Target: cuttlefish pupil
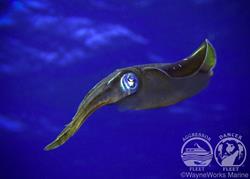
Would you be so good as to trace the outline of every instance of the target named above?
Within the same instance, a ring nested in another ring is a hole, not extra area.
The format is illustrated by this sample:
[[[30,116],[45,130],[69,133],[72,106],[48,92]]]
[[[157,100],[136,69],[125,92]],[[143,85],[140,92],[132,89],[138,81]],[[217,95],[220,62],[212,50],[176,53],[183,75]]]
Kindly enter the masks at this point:
[[[138,87],[138,80],[137,76],[133,73],[129,72],[130,73],[125,73],[121,78],[120,80],[120,84],[122,91],[128,94],[132,94],[136,92]]]

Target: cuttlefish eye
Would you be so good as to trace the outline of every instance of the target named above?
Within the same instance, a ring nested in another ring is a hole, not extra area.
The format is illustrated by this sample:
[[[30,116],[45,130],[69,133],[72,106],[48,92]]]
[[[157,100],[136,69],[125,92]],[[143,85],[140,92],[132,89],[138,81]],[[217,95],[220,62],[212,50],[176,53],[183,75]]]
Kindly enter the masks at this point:
[[[127,73],[123,74],[123,75],[120,80],[120,84],[122,91],[128,94],[129,95],[135,93],[137,91],[139,83],[139,81],[137,77],[134,73],[131,72]]]

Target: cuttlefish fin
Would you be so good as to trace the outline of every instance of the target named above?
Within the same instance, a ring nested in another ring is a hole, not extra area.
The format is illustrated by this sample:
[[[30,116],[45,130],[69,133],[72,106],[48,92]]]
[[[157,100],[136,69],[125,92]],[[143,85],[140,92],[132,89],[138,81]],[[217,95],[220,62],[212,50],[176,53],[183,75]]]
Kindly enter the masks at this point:
[[[179,61],[178,62],[173,64],[160,66],[160,70],[165,72],[169,77],[174,78],[184,78],[192,76],[198,73],[199,72],[210,73],[210,71],[212,76],[212,68],[215,66],[216,60],[215,50],[214,49],[210,42],[206,39],[196,51],[191,55],[183,60]]]
[[[202,65],[201,72],[211,72],[210,76],[211,75],[213,75],[213,71],[212,71],[216,64],[216,55],[215,50],[211,43],[206,39],[207,46],[207,50],[204,64]]]

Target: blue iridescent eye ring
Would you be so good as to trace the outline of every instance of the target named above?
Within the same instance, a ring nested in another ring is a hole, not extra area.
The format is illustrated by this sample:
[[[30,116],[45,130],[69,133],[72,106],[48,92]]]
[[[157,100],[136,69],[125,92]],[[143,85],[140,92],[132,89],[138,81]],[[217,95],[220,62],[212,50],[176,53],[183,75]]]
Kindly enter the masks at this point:
[[[134,73],[130,72],[129,73],[125,73],[121,78],[120,80],[120,84],[122,91],[128,94],[129,95],[135,93],[137,90],[139,85],[139,81],[137,77]]]

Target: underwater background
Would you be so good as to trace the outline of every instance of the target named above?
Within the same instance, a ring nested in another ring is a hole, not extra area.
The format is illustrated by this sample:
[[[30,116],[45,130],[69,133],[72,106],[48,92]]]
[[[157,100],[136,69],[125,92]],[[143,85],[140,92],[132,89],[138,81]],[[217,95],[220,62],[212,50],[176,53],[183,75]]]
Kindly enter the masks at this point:
[[[219,135],[226,133],[239,133],[246,148],[250,153],[250,109],[249,67],[250,31],[250,10],[249,1],[237,0],[187,0],[183,1],[147,0],[126,1],[106,0],[54,0],[0,0],[0,7],[0,153],[0,179],[80,178],[151,179],[180,178],[181,171],[189,171],[182,161],[181,152],[183,137],[191,133],[203,133],[211,137],[210,143],[214,150],[219,140]],[[116,69],[133,65],[152,63],[171,63],[186,57],[199,47],[207,37],[217,51],[217,62],[213,76],[207,88],[197,95],[175,105],[156,109],[137,111],[120,111],[116,105],[105,106],[90,116],[74,137],[58,149],[46,152],[42,149],[56,137],[66,124],[70,122],[85,94],[101,79]],[[212,163],[204,169],[208,171],[223,172],[213,157]],[[250,159],[248,155],[239,170],[243,172],[250,172]]]

